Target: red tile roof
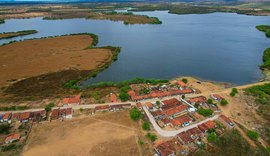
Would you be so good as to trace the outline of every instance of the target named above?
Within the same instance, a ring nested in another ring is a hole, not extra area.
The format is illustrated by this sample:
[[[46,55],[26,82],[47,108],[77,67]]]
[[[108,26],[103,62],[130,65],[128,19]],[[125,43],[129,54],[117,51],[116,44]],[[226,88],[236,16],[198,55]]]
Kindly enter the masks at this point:
[[[153,107],[153,104],[151,102],[147,102],[146,105],[148,108],[151,107]]]
[[[190,103],[195,103],[193,102],[198,103],[203,103],[207,101],[207,98],[203,96],[199,96],[197,97],[191,98],[187,101]]]
[[[222,115],[219,117],[225,121],[225,122],[229,124],[229,123],[233,123],[229,118],[224,115]]]
[[[12,140],[19,140],[20,138],[20,134],[15,134],[17,133],[10,135],[6,137],[4,141],[7,142],[11,141]]]
[[[10,118],[12,114],[10,113],[5,113],[3,117],[1,118],[4,120]]]
[[[64,115],[65,116],[73,114],[72,113],[72,108],[63,108],[65,109],[60,109],[59,112],[60,115]]]
[[[20,116],[21,113],[13,113],[12,116],[12,120],[16,120],[14,119],[19,120]]]
[[[164,142],[160,144],[155,147],[162,156],[166,156],[171,155],[175,153],[175,149],[166,142]]]
[[[215,121],[214,123],[212,120],[210,120],[206,122],[201,124],[202,125],[198,125],[198,128],[202,131],[204,132],[208,130],[216,127]]]
[[[63,99],[63,103],[66,104],[75,104],[80,103],[80,95],[77,95],[69,97]]]
[[[196,136],[202,136],[203,134],[201,130],[199,128],[195,127],[191,129],[190,128],[187,132],[191,135]]]
[[[182,112],[188,108],[190,108],[186,105],[184,104],[181,105],[176,107],[165,111],[164,112],[167,116],[171,116],[180,112]]]
[[[171,120],[167,118],[164,118],[160,120],[164,123],[162,124],[166,124],[164,125],[171,123]]]
[[[97,106],[95,107],[95,111],[100,110],[106,110],[110,108],[110,106],[108,105],[103,105],[101,106]]]
[[[137,108],[142,108],[142,103],[138,102],[140,103],[136,103]]]
[[[212,96],[220,100],[224,98],[218,94],[213,94]]]
[[[30,117],[30,112],[24,112],[20,114],[20,121],[24,120],[28,120]]]
[[[184,131],[186,132],[182,132],[178,134],[178,137],[182,140],[184,144],[187,144],[193,142],[193,140],[188,132]]]
[[[53,109],[50,116],[51,118],[58,119],[59,118],[60,110],[58,109]]]
[[[187,87],[187,84],[182,81],[179,81],[176,83],[182,87]]]
[[[174,108],[174,107],[182,105],[183,103],[175,98],[173,98],[171,99],[162,101],[163,105],[164,104],[163,108],[168,109]]]
[[[156,117],[164,114],[162,111],[159,110],[155,111],[151,112],[151,114],[154,116],[152,117]]]
[[[191,122],[192,120],[189,116],[185,115],[178,117],[174,119],[173,118],[172,124],[175,126],[179,126],[187,122]]]

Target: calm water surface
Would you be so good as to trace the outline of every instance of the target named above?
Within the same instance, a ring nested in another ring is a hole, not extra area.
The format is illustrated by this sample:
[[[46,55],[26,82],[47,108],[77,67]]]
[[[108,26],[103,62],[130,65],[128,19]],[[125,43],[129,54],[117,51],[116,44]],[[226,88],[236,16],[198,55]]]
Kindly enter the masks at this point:
[[[265,48],[270,47],[270,40],[266,38],[264,34],[255,29],[255,26],[261,24],[270,24],[270,17],[262,16],[252,16],[240,15],[229,13],[218,13],[195,15],[179,15],[169,14],[165,11],[157,11],[153,12],[144,12],[138,14],[145,14],[158,17],[162,20],[163,24],[159,25],[125,25],[120,22],[115,22],[103,20],[67,19],[69,20],[42,20],[42,18],[22,19],[16,19],[6,20],[5,24],[0,25],[0,32],[15,31],[30,29],[35,29],[40,33],[23,37],[16,37],[17,40],[67,34],[73,33],[88,32],[99,35],[99,46],[109,45],[123,47],[119,56],[118,61],[113,63],[110,67],[99,74],[96,78],[87,80],[82,84],[104,81],[119,81],[129,79],[136,77],[172,79],[179,76],[193,76],[208,80],[241,84],[250,83],[262,78],[262,74],[258,67],[262,62],[262,54]],[[1,40],[1,44],[15,39]]]

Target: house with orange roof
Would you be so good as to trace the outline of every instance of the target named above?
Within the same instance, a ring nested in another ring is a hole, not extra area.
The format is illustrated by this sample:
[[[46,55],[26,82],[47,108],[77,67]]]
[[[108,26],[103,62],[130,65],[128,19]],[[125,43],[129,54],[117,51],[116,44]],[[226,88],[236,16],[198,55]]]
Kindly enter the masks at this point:
[[[176,117],[188,112],[188,110],[189,106],[185,104],[181,104],[183,105],[180,105],[174,108],[167,110],[164,111],[164,113],[167,117],[173,119],[171,118],[176,118]]]
[[[211,94],[211,98],[219,102],[224,98],[218,94]]]
[[[45,110],[41,110],[39,111],[35,111],[30,113],[30,117],[34,122],[38,122],[45,119],[46,117],[46,111]]]
[[[8,112],[10,113],[5,113],[2,118],[3,123],[4,122],[7,122],[11,119],[12,115],[12,113]]]
[[[20,122],[28,122],[30,119],[30,112],[24,112],[20,114]]]
[[[214,129],[216,127],[216,123],[214,121],[210,120],[206,122],[199,125],[198,126],[199,129],[204,133],[205,133],[210,129]]]
[[[4,141],[6,144],[14,142],[19,140],[20,138],[20,134],[15,134],[17,133],[10,135],[6,137]]]
[[[131,100],[136,100],[136,95],[135,91],[131,90],[129,92],[128,90],[129,97],[130,95]]]
[[[154,147],[155,151],[161,156],[175,156],[176,154],[176,152],[173,146],[172,146],[166,142],[163,142],[159,144]]]
[[[142,103],[138,102],[137,104],[136,102],[136,107],[140,110],[142,110]]]
[[[110,110],[110,106],[108,105],[102,105],[100,106],[96,106],[94,110],[94,112],[100,112],[109,111]]]
[[[234,125],[234,124],[227,116],[223,115],[220,116],[221,121],[223,121],[223,123],[224,123],[230,127],[233,127]]]
[[[61,117],[67,119],[72,119],[72,115],[73,113],[72,108],[61,108],[63,109],[59,109],[59,117]]]
[[[21,120],[20,119],[20,114],[22,113],[13,113],[11,119],[13,121]]]
[[[71,96],[63,99],[63,106],[71,106],[80,105],[81,102],[80,95],[73,95],[75,96]]]
[[[176,84],[180,86],[180,87],[184,89],[185,88],[187,88],[187,84],[185,83],[181,80],[179,82],[178,80]]]
[[[160,120],[161,124],[159,125],[164,125],[160,127],[166,126],[164,127],[172,125],[171,124],[171,119],[164,117],[166,118],[164,118]]]
[[[190,125],[191,121],[192,123],[192,118],[188,117],[190,116],[184,115],[173,119],[172,118],[172,122],[171,122],[174,127],[177,128],[184,127]]]
[[[154,107],[152,103],[150,102],[146,102],[146,104],[145,104],[147,108],[147,109],[152,110],[153,110]]]
[[[195,104],[206,103],[207,102],[207,98],[203,96],[199,96],[197,97],[189,98],[189,100],[187,100],[187,102],[194,105]]]
[[[165,116],[165,115],[162,111],[158,110],[150,112],[155,119],[155,120],[159,120],[164,118]]]
[[[162,106],[161,105],[162,110],[167,110],[173,108],[174,108],[183,104],[183,103],[175,98],[171,98],[173,99],[164,100],[161,102]]]
[[[50,118],[52,120],[58,119],[60,115],[60,109],[58,108],[59,109],[54,109],[51,111]]]

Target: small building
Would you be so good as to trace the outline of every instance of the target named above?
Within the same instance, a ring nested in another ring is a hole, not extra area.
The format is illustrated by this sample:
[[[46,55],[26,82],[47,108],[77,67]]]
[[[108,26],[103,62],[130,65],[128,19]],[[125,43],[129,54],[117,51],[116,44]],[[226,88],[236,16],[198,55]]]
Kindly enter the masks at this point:
[[[187,88],[187,84],[180,80],[179,82],[178,80],[176,84],[180,86],[180,87],[184,89],[185,88]]]
[[[96,106],[94,110],[96,112],[100,112],[109,111],[110,110],[110,106],[108,105],[102,105],[100,106]]]
[[[189,98],[189,100],[187,100],[187,102],[193,105],[196,104],[206,103],[207,102],[207,98],[203,96],[199,96],[197,97]]]
[[[172,125],[176,128],[184,127],[189,126],[192,121],[192,118],[188,117],[190,116],[185,115],[178,117],[172,120]]]
[[[155,120],[159,120],[164,118],[165,116],[165,115],[162,111],[158,110],[150,112],[155,119]]]
[[[59,116],[66,119],[72,119],[72,115],[73,113],[72,108],[63,108],[65,109],[60,109],[59,112]]]
[[[2,118],[3,123],[4,122],[7,122],[11,119],[12,115],[12,113],[5,113]]]
[[[188,110],[189,106],[185,104],[183,104],[181,105],[176,107],[168,110],[164,111],[164,113],[167,117],[173,119],[171,118],[175,118],[184,114],[188,112]]]
[[[20,114],[20,122],[25,123],[23,122],[28,122],[30,119],[30,112],[24,112]]]
[[[50,115],[50,119],[53,120],[55,120],[59,118],[60,114],[59,108],[57,109],[53,109]]]
[[[73,95],[75,96],[71,96],[63,99],[63,106],[71,106],[80,105],[81,102],[80,95]]]
[[[110,105],[110,111],[116,111],[123,110],[124,109],[122,104],[117,104],[119,105]]]
[[[162,101],[162,107],[161,105],[162,110],[167,110],[173,108],[174,108],[183,104],[183,103],[175,98],[171,98],[173,99],[170,99]]]
[[[13,113],[11,119],[13,121],[19,121],[20,119],[20,114],[22,113]]]
[[[219,102],[224,98],[218,94],[211,94],[211,98]]]
[[[174,147],[173,147],[169,144],[167,142],[163,142],[163,143],[156,145],[154,148],[158,155],[159,154],[161,156],[174,156],[176,155]]]
[[[6,144],[14,142],[19,140],[20,138],[20,134],[14,134],[7,136],[4,141]]]
[[[211,120],[208,121],[199,125],[198,126],[199,129],[204,133],[205,133],[210,129],[214,129],[216,127],[216,123]]]
[[[137,104],[136,102],[136,107],[140,110],[142,110],[142,103],[138,102]]]
[[[229,118],[224,115],[221,115],[220,118],[224,123],[225,121],[225,124],[231,127],[235,126],[234,125],[234,124]]]
[[[38,122],[44,120],[46,117],[46,111],[45,110],[42,110],[38,111],[32,112],[30,113],[30,117],[34,122]]]
[[[160,120],[161,124],[162,125],[166,127],[167,126],[173,125],[171,123],[171,119],[167,118],[164,118]]]
[[[130,109],[131,108],[131,104],[127,103],[129,104],[122,104],[122,107],[125,109]]]
[[[146,105],[147,109],[152,110],[154,109],[152,108],[154,108],[152,103],[150,102],[146,102]]]

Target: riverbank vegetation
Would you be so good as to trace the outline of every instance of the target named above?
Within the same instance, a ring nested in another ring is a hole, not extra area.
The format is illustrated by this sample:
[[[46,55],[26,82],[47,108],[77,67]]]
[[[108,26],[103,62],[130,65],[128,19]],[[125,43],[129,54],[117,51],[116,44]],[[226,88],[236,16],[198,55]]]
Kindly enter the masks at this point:
[[[0,24],[4,24],[5,22],[5,20],[1,19],[0,20]]]
[[[266,49],[263,54],[263,64],[259,67],[262,69],[268,69],[269,71],[270,67],[270,47]],[[255,27],[260,31],[264,32],[266,36],[266,37],[270,37],[270,25],[259,25]]]
[[[13,32],[8,32],[0,33],[0,39],[5,39],[14,38],[15,37],[28,35],[38,33],[38,31],[34,30],[25,30],[21,31]]]

